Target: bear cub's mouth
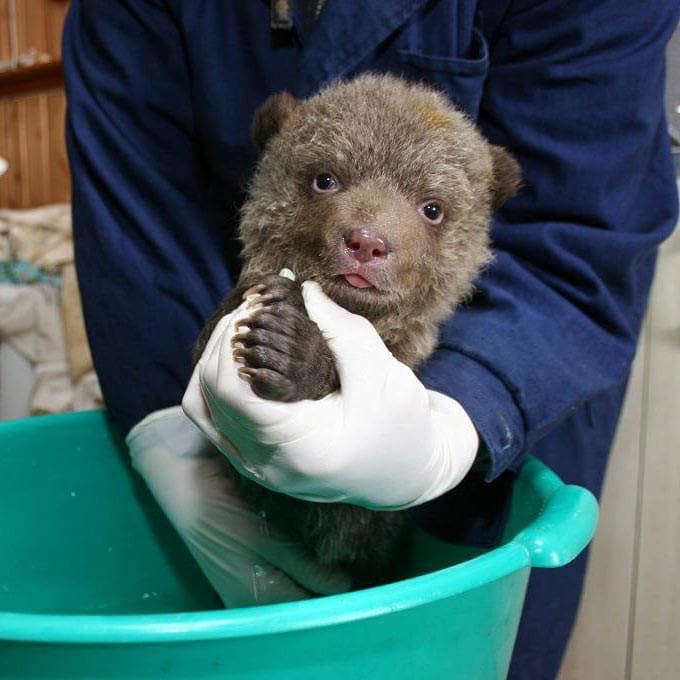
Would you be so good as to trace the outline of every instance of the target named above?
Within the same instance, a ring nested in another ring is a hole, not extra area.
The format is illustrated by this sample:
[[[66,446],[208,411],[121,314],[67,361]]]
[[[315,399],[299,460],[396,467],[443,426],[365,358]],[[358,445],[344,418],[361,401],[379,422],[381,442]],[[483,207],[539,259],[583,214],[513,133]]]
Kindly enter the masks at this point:
[[[342,278],[351,286],[355,288],[363,289],[370,288],[375,288],[372,282],[371,282],[361,275],[356,273],[343,274]]]
[[[354,313],[362,314],[370,319],[374,316],[375,312],[391,302],[395,291],[370,280],[362,274],[350,272],[317,279],[327,295],[337,303]]]
[[[351,295],[355,295],[361,297],[379,295],[384,295],[390,291],[390,286],[380,277],[371,272],[361,271],[362,270],[346,271],[336,271],[330,280],[334,288],[342,290]]]
[[[347,290],[352,290],[359,294],[364,293],[384,293],[389,291],[391,287],[390,283],[391,277],[388,276],[384,263],[368,264],[348,262],[342,261],[331,267],[331,277],[334,283]]]

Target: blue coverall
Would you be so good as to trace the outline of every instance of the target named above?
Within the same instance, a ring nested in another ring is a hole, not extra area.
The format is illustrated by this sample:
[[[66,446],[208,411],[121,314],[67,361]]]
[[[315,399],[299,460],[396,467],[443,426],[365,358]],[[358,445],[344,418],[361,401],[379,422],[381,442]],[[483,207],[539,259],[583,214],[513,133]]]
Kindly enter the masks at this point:
[[[304,98],[329,81],[368,70],[389,71],[424,80],[442,89],[474,118],[490,141],[508,147],[521,163],[525,179],[522,191],[496,214],[493,224],[494,263],[479,280],[475,299],[442,327],[439,348],[420,373],[423,383],[460,401],[478,428],[490,459],[485,481],[474,475],[459,489],[412,512],[415,520],[442,536],[492,542],[499,529],[512,471],[528,451],[547,462],[564,480],[599,491],[653,275],[657,248],[676,222],[676,192],[663,107],[665,45],[678,19],[678,0],[384,0],[328,0],[316,21],[308,21],[304,2],[293,3],[293,28],[273,29],[269,0],[73,0],[63,39],[68,102],[67,138],[73,177],[73,206],[76,259],[88,332],[97,371],[110,413],[127,429],[151,411],[179,403],[190,373],[190,349],[204,322],[239,275],[238,248],[235,237],[239,206],[257,155],[248,132],[254,109],[271,93],[284,89]],[[577,607],[585,563],[582,558],[568,568],[533,575],[509,677],[536,680],[555,678]]]

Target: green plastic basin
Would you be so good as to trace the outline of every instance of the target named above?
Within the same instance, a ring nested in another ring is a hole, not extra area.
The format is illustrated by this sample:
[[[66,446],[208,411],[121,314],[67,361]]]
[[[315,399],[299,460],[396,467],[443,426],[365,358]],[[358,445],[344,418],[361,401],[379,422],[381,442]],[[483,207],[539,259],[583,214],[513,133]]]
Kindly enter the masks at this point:
[[[101,411],[11,421],[0,425],[0,679],[59,678],[68,679],[159,678],[314,679],[339,678],[485,680],[505,678],[531,567],[558,567],[572,560],[592,539],[599,509],[593,496],[582,488],[564,485],[547,467],[532,459],[525,463],[514,485],[511,515],[503,545],[487,552],[446,544],[419,533],[403,568],[412,576],[387,586],[308,601],[223,611],[213,592],[131,468],[122,441]]]

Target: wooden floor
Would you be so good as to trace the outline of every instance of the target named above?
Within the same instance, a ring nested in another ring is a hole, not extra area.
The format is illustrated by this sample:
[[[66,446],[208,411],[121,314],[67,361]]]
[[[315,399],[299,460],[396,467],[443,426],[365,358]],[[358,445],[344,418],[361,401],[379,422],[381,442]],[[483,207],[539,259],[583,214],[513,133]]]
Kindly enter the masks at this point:
[[[559,680],[680,680],[680,227],[662,247],[650,305],[604,490],[601,523],[595,541],[579,618]]]

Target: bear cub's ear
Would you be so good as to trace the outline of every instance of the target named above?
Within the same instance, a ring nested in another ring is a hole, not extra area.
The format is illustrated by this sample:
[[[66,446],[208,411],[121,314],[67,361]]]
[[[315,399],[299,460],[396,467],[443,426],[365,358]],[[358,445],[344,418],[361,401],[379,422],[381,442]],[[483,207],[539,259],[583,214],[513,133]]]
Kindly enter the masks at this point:
[[[269,97],[255,112],[251,133],[258,150],[262,152],[270,138],[279,133],[294,117],[302,102],[285,91]]]
[[[496,145],[491,145],[491,152],[493,164],[492,203],[492,208],[495,210],[501,206],[518,191],[522,182],[522,172],[519,164],[512,154],[503,147]]]

